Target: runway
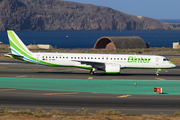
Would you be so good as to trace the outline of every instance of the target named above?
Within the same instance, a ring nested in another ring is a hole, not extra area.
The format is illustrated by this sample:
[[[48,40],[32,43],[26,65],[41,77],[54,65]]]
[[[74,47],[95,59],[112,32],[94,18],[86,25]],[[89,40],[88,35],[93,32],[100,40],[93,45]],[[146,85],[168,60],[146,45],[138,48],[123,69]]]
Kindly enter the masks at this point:
[[[0,89],[0,108],[4,108],[3,109],[7,108],[16,110],[17,109],[29,109],[34,112],[37,107],[41,108],[46,111],[49,111],[53,109],[59,110],[65,112],[71,113],[75,113],[78,110],[82,111],[86,109],[87,109],[92,113],[96,113],[96,111],[98,111],[108,109],[112,109],[116,111],[118,111],[124,114],[155,114],[159,115],[160,113],[167,114],[173,114],[176,112],[180,111],[180,96],[155,95],[132,95],[110,94],[89,93],[71,92],[64,92],[52,91],[30,90],[7,89]]]
[[[4,88],[0,88],[0,108],[18,109],[30,109],[33,111],[38,107],[39,107],[47,111],[54,109],[60,110],[64,112],[76,112],[76,110],[81,110],[88,109],[92,113],[96,113],[96,111],[107,109],[113,109],[122,113],[129,114],[158,114],[162,113],[167,114],[173,114],[180,111],[180,95],[168,95],[164,94],[160,95],[143,95],[121,94],[90,93],[76,92],[64,92],[60,91],[40,90],[15,89]],[[0,77],[26,78],[51,78],[58,79],[86,79],[91,80],[95,79],[102,80],[155,80],[166,81],[175,80],[180,81],[180,67],[173,69],[162,70],[159,77],[155,75],[155,70],[139,69],[123,69],[120,75],[107,75],[103,72],[99,72],[93,76],[89,75],[89,71],[77,68],[64,68],[45,66],[38,65],[11,60],[5,61],[0,59]]]

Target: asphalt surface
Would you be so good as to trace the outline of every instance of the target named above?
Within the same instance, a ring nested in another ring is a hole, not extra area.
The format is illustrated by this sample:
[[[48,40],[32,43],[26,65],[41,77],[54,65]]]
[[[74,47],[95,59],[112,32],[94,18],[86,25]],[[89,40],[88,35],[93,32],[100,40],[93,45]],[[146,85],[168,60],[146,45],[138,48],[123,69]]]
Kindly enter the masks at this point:
[[[16,110],[17,109],[30,109],[33,111],[38,107],[39,107],[47,111],[54,109],[60,110],[64,112],[76,112],[76,110],[82,110],[87,109],[93,113],[100,110],[109,109],[113,109],[122,113],[133,114],[158,114],[162,113],[167,114],[172,114],[180,111],[180,95],[133,95],[111,94],[90,93],[72,92],[50,91],[33,90],[13,89],[6,89],[2,88],[4,89],[0,89],[0,108],[7,108]],[[31,78],[47,78],[70,79],[96,79],[119,80],[180,80],[180,67],[173,69],[163,70],[160,72],[160,76],[157,77],[155,74],[155,70],[139,69],[123,69],[120,75],[107,75],[103,72],[99,72],[93,76],[89,75],[89,71],[81,69],[75,68],[64,68],[45,66],[38,65],[11,60],[6,61],[0,60],[0,77],[21,77],[26,78],[24,77]]]
[[[88,109],[91,113],[95,113],[102,110],[108,109],[112,109],[116,111],[120,111],[121,113],[128,114],[158,114],[162,113],[167,114],[173,114],[176,112],[180,111],[180,96],[155,95],[131,95],[109,94],[89,93],[67,92],[46,91],[36,90],[28,90],[8,89],[0,89],[0,108],[4,108],[3,109],[7,108],[16,110],[25,109],[29,109],[34,112],[37,107],[41,108],[46,111],[49,111],[53,109],[59,110],[65,112],[71,113],[75,113],[78,110],[82,111],[86,109]]]

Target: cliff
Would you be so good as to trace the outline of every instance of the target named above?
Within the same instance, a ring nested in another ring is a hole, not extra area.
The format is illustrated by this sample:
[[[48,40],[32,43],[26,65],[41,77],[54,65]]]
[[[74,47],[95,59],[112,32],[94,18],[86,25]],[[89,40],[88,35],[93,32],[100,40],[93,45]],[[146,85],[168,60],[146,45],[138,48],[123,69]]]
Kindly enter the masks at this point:
[[[87,4],[83,4],[72,2],[63,1],[57,0],[0,0],[0,31],[4,31],[8,29],[17,31],[38,30],[95,30],[180,30],[180,24],[164,23],[150,18],[139,16],[135,16],[123,13],[119,11],[106,7],[98,6]]]

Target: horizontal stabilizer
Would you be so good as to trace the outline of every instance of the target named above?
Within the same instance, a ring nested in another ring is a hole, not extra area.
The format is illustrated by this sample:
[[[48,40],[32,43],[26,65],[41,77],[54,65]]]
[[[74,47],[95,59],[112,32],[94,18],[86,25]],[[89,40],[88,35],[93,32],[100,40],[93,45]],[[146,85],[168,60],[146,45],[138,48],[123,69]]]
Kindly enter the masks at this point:
[[[23,58],[23,56],[18,55],[10,53],[6,54],[4,54],[5,57],[9,57],[13,56],[14,57]]]

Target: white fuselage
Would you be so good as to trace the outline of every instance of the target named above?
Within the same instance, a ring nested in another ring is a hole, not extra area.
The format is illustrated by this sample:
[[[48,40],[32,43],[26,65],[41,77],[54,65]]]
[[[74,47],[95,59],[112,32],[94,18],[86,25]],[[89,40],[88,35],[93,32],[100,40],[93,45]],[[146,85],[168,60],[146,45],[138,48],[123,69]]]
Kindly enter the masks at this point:
[[[118,64],[122,67],[120,68],[139,68],[160,69],[171,68],[175,67],[175,65],[170,63],[166,58],[162,56],[152,55],[139,55],[121,54],[94,54],[76,53],[33,53],[33,55],[36,59],[37,57],[37,62],[40,60],[50,63],[58,65],[67,66],[74,66],[79,67],[81,66],[90,67],[93,65],[81,64],[81,62],[84,62],[99,63],[110,64]]]

